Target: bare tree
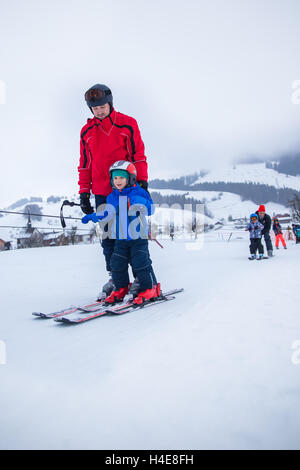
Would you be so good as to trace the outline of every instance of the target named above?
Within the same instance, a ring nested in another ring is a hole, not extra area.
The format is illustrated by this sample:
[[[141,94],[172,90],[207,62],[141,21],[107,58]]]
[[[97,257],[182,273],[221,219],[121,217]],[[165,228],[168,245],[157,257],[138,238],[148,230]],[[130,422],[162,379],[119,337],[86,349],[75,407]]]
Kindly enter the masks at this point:
[[[291,209],[292,213],[292,217],[295,221],[299,221],[300,223],[300,197],[296,194],[295,194],[293,199],[289,201],[289,206]]]

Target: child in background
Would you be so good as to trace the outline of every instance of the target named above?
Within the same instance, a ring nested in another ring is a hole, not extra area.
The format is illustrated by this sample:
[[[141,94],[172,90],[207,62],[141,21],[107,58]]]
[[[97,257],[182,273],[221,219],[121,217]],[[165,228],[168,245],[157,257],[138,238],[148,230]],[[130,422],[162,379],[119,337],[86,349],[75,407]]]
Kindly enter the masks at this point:
[[[250,221],[247,226],[245,230],[250,232],[250,247],[249,245],[251,255],[249,259],[254,260],[252,259],[256,259],[256,252],[258,249],[259,255],[258,260],[263,259],[264,253],[264,251],[263,246],[261,242],[262,234],[262,230],[264,229],[264,225],[258,221],[258,214],[254,213],[250,215]]]
[[[282,230],[281,226],[278,220],[278,218],[274,218],[273,221],[273,227],[272,227],[276,238],[275,245],[276,249],[279,249],[279,244],[280,240],[283,246],[285,250],[286,249],[287,249],[286,243],[283,237]]]

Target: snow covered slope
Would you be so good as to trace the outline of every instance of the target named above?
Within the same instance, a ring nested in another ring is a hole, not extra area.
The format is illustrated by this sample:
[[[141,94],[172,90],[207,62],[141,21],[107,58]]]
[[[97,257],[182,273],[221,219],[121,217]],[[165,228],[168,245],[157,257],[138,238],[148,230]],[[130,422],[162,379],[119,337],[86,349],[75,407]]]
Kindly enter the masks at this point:
[[[300,177],[296,176],[286,175],[265,167],[265,163],[252,163],[250,164],[237,164],[232,167],[221,167],[209,172],[204,177],[199,177],[194,184],[209,182],[216,182],[220,181],[225,182],[236,182],[234,183],[243,182],[243,183],[250,182],[259,183],[269,185],[278,188],[290,188],[300,191]]]
[[[212,214],[213,220],[212,222],[223,218],[227,220],[230,215],[234,218],[240,218],[249,217],[250,214],[258,209],[258,205],[248,200],[243,200],[239,195],[227,192],[207,191],[184,191],[167,189],[152,190],[163,195],[173,195],[177,194],[181,195],[185,194],[189,198],[193,198],[200,201],[204,201],[208,211]],[[267,213],[272,216],[279,213],[283,214],[291,210],[280,204],[273,202],[269,202],[266,206]],[[209,219],[207,221],[209,224]]]
[[[48,311],[73,303],[82,303],[94,297],[105,277],[103,257],[99,245],[87,245],[28,249],[0,253],[1,301],[0,324],[0,340],[6,347],[6,364],[0,363],[0,448],[5,449],[128,449],[299,448],[300,402],[300,352],[292,348],[300,338],[300,316],[296,307],[300,301],[298,284],[300,247],[290,243],[287,250],[276,252],[275,259],[248,262],[248,237],[231,243],[219,242],[209,234],[201,251],[188,251],[184,242],[163,241],[164,249],[151,245],[153,263],[159,279],[165,288],[184,286],[185,291],[170,303],[118,317],[104,317],[76,326],[63,326],[52,321],[32,317],[31,312],[42,309]]]

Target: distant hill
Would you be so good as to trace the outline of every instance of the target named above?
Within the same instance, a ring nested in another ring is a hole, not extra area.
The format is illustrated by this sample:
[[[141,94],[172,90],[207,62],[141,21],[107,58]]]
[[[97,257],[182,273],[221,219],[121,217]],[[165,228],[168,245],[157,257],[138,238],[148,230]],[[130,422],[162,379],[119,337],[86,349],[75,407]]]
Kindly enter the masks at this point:
[[[43,199],[40,197],[31,197],[30,199],[26,198],[23,198],[10,205],[8,208],[8,210],[13,210],[20,207],[24,206],[26,204],[30,203],[43,202]]]
[[[280,173],[282,173],[288,175],[296,176],[300,176],[300,154],[292,156],[284,156],[280,158],[278,162],[270,162],[266,163],[266,167],[269,168],[273,169]]]
[[[279,172],[273,168],[269,168],[266,163],[248,163],[246,164],[237,164],[227,168],[208,172],[200,176],[192,175],[169,180],[155,179],[150,181],[150,188],[155,189],[174,189],[186,191],[190,190],[195,191],[208,191],[227,192],[240,195],[242,200],[251,200],[256,203],[266,202],[273,202],[288,206],[289,202],[296,194],[300,195],[300,176],[290,176]]]

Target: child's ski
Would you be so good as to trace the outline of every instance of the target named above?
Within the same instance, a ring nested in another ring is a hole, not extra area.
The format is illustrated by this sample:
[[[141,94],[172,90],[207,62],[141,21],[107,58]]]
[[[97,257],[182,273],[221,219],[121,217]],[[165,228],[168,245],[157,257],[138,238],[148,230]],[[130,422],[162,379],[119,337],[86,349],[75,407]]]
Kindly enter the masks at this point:
[[[117,305],[112,308],[108,308],[105,310],[109,313],[116,314],[121,314],[141,308],[145,308],[147,306],[158,303],[175,298],[174,295],[183,291],[183,288],[171,290],[165,293],[162,293],[159,297],[144,303],[140,305],[134,304],[123,305],[121,304]]]
[[[127,313],[131,311],[152,306],[153,305],[174,299],[175,298],[174,294],[178,293],[183,291],[183,288],[168,291],[160,296],[154,299],[144,303],[140,305],[134,304],[133,302],[127,303],[118,303],[111,306],[102,306],[101,310],[93,312],[81,312],[83,313],[75,312],[68,315],[55,318],[55,321],[59,322],[68,323],[82,323],[86,321],[94,319],[104,315],[113,314],[120,314]]]
[[[33,312],[32,315],[44,318],[57,318],[63,316],[68,315],[75,312],[83,312],[81,313],[94,312],[100,310],[103,306],[103,301],[94,301],[90,303],[85,305],[79,306],[71,306],[55,312],[46,313],[42,312]]]

